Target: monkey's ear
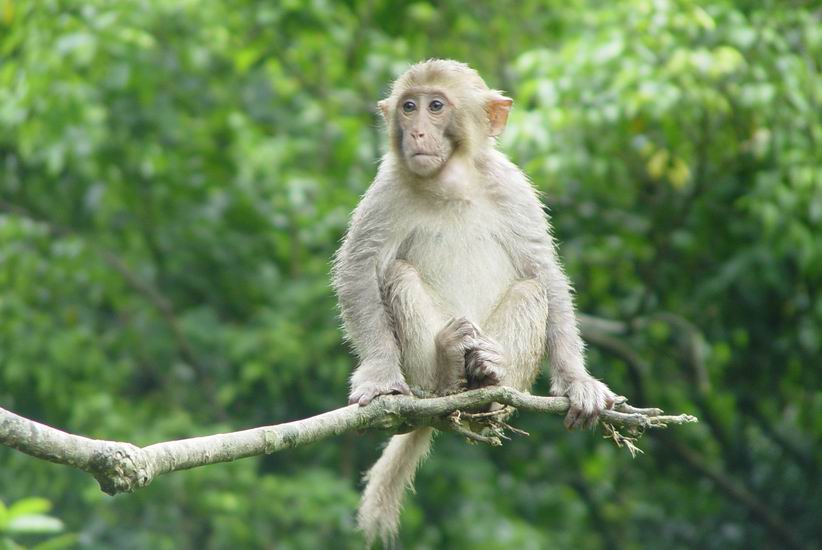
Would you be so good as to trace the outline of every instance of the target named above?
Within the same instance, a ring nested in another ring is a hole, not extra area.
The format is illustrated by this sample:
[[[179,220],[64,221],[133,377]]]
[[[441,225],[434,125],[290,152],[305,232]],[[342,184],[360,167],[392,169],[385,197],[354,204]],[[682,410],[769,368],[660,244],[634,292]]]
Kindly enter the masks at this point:
[[[500,96],[496,96],[488,101],[486,108],[489,119],[489,135],[493,137],[500,135],[505,128],[510,110],[514,101],[508,97]]]
[[[388,100],[382,100],[377,103],[377,105],[385,121],[387,122],[389,118],[389,109]]]

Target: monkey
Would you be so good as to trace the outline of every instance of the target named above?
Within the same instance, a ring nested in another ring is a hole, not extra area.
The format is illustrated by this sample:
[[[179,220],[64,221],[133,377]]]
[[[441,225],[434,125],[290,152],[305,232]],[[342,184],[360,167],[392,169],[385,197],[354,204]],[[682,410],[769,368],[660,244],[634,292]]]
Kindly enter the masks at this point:
[[[513,100],[488,87],[477,71],[458,61],[434,59],[414,64],[392,84],[389,97],[377,103],[387,128],[388,146],[375,177],[353,213],[345,237],[333,260],[332,285],[336,293],[345,333],[360,361],[350,380],[349,403],[364,406],[383,394],[411,394],[411,387],[438,394],[492,385],[506,385],[525,392],[531,389],[546,351],[551,364],[551,394],[568,397],[571,405],[564,422],[569,429],[591,426],[601,411],[614,405],[615,394],[587,371],[569,281],[559,261],[550,225],[537,193],[527,176],[496,147],[497,137],[504,131]],[[434,429],[425,427],[392,438],[365,478],[367,482],[358,511],[358,523],[370,545],[378,536],[388,544],[397,534],[403,495],[430,449]]]

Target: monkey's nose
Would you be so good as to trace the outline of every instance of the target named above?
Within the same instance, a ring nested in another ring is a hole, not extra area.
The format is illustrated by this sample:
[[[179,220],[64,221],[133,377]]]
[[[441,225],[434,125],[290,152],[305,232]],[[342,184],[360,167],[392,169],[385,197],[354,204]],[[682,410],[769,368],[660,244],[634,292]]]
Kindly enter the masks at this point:
[[[411,134],[414,139],[420,139],[424,137],[424,133],[421,131],[414,131],[412,130]]]

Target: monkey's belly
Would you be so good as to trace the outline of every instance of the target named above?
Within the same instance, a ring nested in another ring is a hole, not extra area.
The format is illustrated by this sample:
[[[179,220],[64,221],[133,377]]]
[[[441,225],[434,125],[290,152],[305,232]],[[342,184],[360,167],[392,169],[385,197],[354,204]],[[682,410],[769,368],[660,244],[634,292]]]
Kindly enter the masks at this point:
[[[417,270],[424,281],[428,284],[443,307],[447,316],[464,316],[481,327],[503,294],[518,277],[510,258],[490,232],[472,231],[451,236],[440,233],[419,235],[405,257]]]

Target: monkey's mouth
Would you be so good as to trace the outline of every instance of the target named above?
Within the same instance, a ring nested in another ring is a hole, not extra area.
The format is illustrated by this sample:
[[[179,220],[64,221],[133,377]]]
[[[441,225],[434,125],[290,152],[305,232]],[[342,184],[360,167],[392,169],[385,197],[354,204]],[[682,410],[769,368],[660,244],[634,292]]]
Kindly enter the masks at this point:
[[[411,171],[420,176],[426,177],[431,175],[441,167],[443,162],[442,157],[437,154],[420,151],[418,152],[409,153],[405,160]]]

